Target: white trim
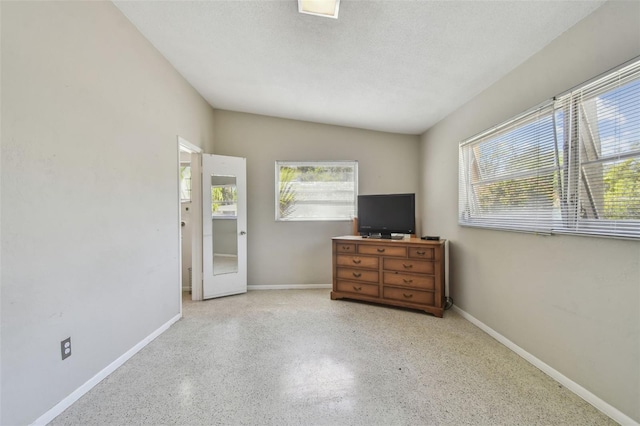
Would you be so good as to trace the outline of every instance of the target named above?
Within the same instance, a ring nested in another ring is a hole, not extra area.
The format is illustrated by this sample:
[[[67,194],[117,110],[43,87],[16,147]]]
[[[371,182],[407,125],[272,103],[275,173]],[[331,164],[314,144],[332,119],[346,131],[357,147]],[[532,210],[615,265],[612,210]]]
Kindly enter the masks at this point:
[[[322,289],[331,289],[333,284],[287,284],[285,285],[248,285],[247,288],[248,291],[257,290],[286,290]]]
[[[639,425],[637,422],[614,407],[550,366],[511,341],[499,333],[455,305],[452,309],[502,344],[520,356],[565,387],[612,419],[622,425]]]
[[[33,422],[32,425],[45,425],[52,421],[60,414],[93,388],[100,382],[112,373],[147,345],[165,331],[173,324],[182,317],[178,314],[118,358],[78,388],[57,404]]]
[[[192,283],[191,287],[192,293],[191,299],[194,301],[199,301],[203,300],[203,288],[202,284],[203,278],[203,259],[202,255],[203,247],[203,234],[202,229],[203,225],[202,208],[202,153],[194,153],[192,156],[191,168],[192,166],[192,215],[191,219],[192,237]]]
[[[179,315],[182,315],[182,292],[183,294],[182,285],[183,278],[182,249],[182,205],[181,182],[180,169],[182,165],[181,158],[180,159],[183,148],[180,142],[182,140],[178,135],[178,157],[177,178],[178,186],[177,184],[178,194],[178,219],[177,223],[178,237],[178,285],[180,290],[178,296],[178,300],[180,308]]]

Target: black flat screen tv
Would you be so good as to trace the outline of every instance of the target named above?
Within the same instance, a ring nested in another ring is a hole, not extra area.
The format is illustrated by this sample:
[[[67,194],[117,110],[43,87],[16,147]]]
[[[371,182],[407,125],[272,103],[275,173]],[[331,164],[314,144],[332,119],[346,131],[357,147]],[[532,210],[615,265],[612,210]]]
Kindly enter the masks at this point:
[[[391,238],[391,234],[415,234],[415,194],[358,195],[358,232],[365,237]]]

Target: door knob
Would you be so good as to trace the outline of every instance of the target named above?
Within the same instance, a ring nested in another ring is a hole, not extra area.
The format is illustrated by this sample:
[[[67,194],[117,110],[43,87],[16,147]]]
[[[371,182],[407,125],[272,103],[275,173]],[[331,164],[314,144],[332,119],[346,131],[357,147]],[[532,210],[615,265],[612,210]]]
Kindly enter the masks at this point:
[[[240,235],[246,235],[247,234],[246,231],[240,231]]]

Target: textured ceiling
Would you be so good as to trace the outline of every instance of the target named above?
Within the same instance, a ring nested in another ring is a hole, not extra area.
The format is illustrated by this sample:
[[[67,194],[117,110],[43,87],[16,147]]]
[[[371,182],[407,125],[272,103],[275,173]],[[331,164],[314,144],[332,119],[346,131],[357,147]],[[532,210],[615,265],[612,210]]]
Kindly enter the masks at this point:
[[[174,66],[214,108],[398,133],[420,134],[503,76],[601,5],[603,1],[394,1],[341,0],[338,20],[297,13],[297,0],[268,1],[119,1],[113,2],[139,30]]]

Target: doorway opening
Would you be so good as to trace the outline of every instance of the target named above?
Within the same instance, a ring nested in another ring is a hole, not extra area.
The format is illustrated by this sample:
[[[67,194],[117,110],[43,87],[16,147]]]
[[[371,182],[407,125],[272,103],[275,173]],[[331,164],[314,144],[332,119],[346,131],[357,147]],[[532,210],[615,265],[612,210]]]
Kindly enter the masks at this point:
[[[180,277],[179,282],[181,307],[184,296],[194,300],[202,300],[202,237],[201,198],[201,149],[178,136],[178,169],[179,191],[179,224],[180,246]]]

